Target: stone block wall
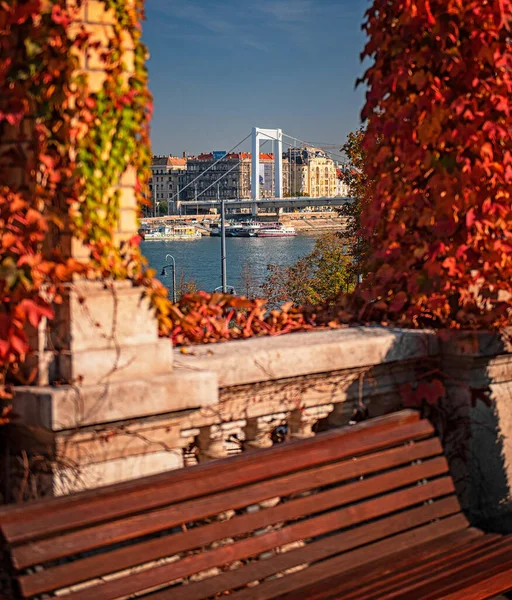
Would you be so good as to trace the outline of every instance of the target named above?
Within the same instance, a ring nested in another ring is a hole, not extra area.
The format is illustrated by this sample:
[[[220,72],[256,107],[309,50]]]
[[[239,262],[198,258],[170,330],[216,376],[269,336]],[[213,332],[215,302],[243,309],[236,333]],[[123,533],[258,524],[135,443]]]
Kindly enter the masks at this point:
[[[451,469],[457,483],[459,496],[472,521],[489,530],[512,531],[512,360],[509,332],[505,331],[500,335],[483,332],[462,332],[440,343],[440,359],[441,371],[446,389],[446,399],[443,404],[446,415],[439,427],[445,431],[445,444],[451,452]]]
[[[318,431],[348,423],[356,408],[366,407],[372,417],[401,408],[400,385],[414,381],[418,369],[436,358],[436,339],[431,333],[365,328],[345,330],[324,331],[190,348],[186,353],[175,349],[172,374],[159,376],[147,365],[133,378],[129,367],[124,378],[122,369],[109,382],[75,386],[17,388],[17,409],[22,418],[11,430],[10,444],[14,460],[27,447],[32,456],[47,456],[48,473],[38,472],[39,464],[34,461],[22,476],[23,461],[14,461],[18,467],[13,481],[26,481],[28,471],[38,493],[60,494],[141,476],[257,448],[268,447],[283,440],[308,437]],[[16,484],[14,494],[30,497],[30,490],[20,490]],[[144,364],[144,352],[135,353]],[[96,352],[86,347],[84,354]],[[75,348],[79,358],[81,349]]]
[[[114,25],[116,21],[116,16],[113,9],[107,9],[104,0],[82,0],[77,7],[77,0],[68,0],[68,4],[72,8],[75,19],[68,32],[71,39],[84,30],[89,34],[88,44],[83,52],[76,50],[80,72],[87,75],[88,88],[93,94],[101,91],[105,83],[107,75],[104,60],[100,57],[109,50],[109,46],[114,37]],[[115,238],[118,244],[131,238],[138,232],[138,210],[135,192],[136,174],[133,166],[129,165],[112,192],[120,190],[120,213]],[[123,39],[122,54],[122,60],[124,64],[124,75],[128,80],[134,73],[134,42],[129,32],[125,30]],[[82,248],[76,239],[71,238],[72,248],[74,258],[87,256],[86,250]]]

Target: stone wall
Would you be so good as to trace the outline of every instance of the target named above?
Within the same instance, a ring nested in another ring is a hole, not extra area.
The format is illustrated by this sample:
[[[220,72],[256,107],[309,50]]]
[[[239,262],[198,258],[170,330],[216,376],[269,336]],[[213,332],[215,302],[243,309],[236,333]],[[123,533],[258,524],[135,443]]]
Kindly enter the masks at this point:
[[[284,439],[306,437],[320,430],[348,423],[356,408],[367,407],[372,417],[401,407],[400,385],[414,382],[418,370],[436,359],[437,347],[436,337],[429,333],[371,328],[355,328],[342,330],[312,332],[176,350],[167,368],[146,351],[148,346],[124,336],[121,346],[128,365],[109,374],[104,371],[103,351],[88,347],[81,356],[76,348],[77,372],[95,364],[97,369],[74,385],[17,388],[16,411],[20,418],[10,428],[11,470],[10,499],[27,498],[39,494],[60,494],[137,477],[261,447],[267,447]],[[136,313],[127,305],[123,327],[130,327]],[[130,366],[129,348],[135,359],[142,361],[143,367]],[[163,350],[172,348],[168,340],[159,340]],[[151,330],[147,322],[141,332]]]

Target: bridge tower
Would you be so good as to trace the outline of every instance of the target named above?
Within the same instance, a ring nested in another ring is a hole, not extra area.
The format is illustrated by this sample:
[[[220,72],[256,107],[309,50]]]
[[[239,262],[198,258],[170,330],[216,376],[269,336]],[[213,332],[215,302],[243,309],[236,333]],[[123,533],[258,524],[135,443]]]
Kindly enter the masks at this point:
[[[282,175],[282,129],[262,129],[255,127],[252,130],[252,175],[251,184],[252,212],[253,216],[257,216],[258,212],[258,207],[257,202],[260,197],[259,169],[260,141],[272,140],[274,159],[274,189],[276,198],[282,198],[283,194]]]

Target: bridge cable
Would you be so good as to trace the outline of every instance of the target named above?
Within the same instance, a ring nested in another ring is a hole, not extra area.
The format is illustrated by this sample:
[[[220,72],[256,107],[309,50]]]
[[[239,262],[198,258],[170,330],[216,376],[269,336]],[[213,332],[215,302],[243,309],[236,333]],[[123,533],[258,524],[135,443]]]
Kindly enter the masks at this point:
[[[173,195],[168,201],[171,202],[182,192],[189,187],[204,175],[210,170],[214,168],[218,163],[225,159],[226,156],[230,154],[238,147],[248,139],[252,134],[251,132],[243,139],[227,152],[226,151],[226,155],[216,161],[209,167],[203,171],[195,178],[180,190]]]
[[[203,194],[218,183],[218,182],[226,176],[231,172],[240,166],[240,161],[233,166],[233,167],[224,173],[216,180],[201,192],[197,194],[197,198]],[[186,203],[194,204],[194,200],[185,201],[188,202]]]
[[[332,151],[327,150],[321,146],[312,142],[307,142],[291,136],[283,132],[282,135],[297,142],[299,142],[304,145],[316,148],[323,150],[326,154],[338,157],[342,159],[345,164],[347,161],[347,157]]]

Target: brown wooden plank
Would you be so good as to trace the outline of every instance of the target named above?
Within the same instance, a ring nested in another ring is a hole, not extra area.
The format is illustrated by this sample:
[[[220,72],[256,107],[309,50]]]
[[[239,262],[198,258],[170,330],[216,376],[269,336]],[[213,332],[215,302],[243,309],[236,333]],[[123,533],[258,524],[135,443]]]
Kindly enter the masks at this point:
[[[455,560],[464,560],[481,551],[491,547],[499,540],[501,536],[495,535],[479,535],[474,530],[468,529],[463,543],[449,547],[438,544],[438,539],[432,544],[421,545],[413,554],[405,553],[392,554],[365,565],[364,569],[351,570],[343,576],[334,576],[329,578],[328,585],[325,581],[307,588],[307,596],[309,600],[343,597],[344,600],[378,600],[391,590],[400,590],[404,582],[408,583],[419,578],[425,580],[433,570],[443,569]]]
[[[428,573],[429,567],[444,561],[449,561],[454,552],[461,553],[469,553],[474,549],[486,545],[491,545],[501,537],[495,534],[484,534],[480,530],[469,528],[460,533],[465,534],[462,543],[452,548],[438,548],[435,541],[431,546],[431,554],[425,554],[422,547],[417,550],[423,554],[420,560],[417,553],[403,553],[384,558],[371,563],[371,567],[362,573],[361,569],[349,572],[357,583],[350,587],[344,583],[341,587],[346,600],[354,600],[362,597],[366,598],[379,593],[387,586],[394,585],[402,579],[407,580],[408,576],[425,569]]]
[[[426,438],[433,434],[433,428],[427,420],[418,421],[417,413],[411,411],[403,411],[351,427],[320,434],[311,439],[285,443],[275,448],[248,453],[220,461],[141,479],[134,482],[114,485],[105,490],[95,490],[96,494],[85,492],[49,501],[45,500],[25,505],[23,509],[15,508],[0,511],[0,528],[6,539],[13,544],[50,536],[52,534],[109,520],[138,511],[148,510],[184,500],[259,481],[322,464],[398,445],[408,441]]]
[[[409,581],[398,590],[391,591],[380,596],[378,600],[403,600],[411,598],[431,599],[444,598],[444,594],[448,591],[464,590],[469,582],[477,582],[484,578],[486,571],[491,575],[500,570],[505,563],[512,563],[512,540],[503,537],[491,547],[462,561],[454,560],[449,566],[429,574],[426,578]]]
[[[463,589],[449,593],[443,590],[443,600],[484,600],[493,598],[498,594],[506,593],[512,589],[512,561],[507,561],[507,563],[502,565],[497,569],[491,572],[487,571],[482,574],[483,579],[476,582],[465,581]]]
[[[379,593],[367,595],[363,588],[356,597],[363,600],[447,600],[447,589],[459,591],[453,592],[453,600],[466,600],[468,597],[466,593],[469,586],[473,585],[478,586],[478,582],[485,578],[491,583],[494,577],[508,568],[512,568],[512,556],[506,551],[495,552],[495,545],[491,545],[486,551],[491,554],[490,558],[472,560],[468,555],[467,561],[458,566],[457,571],[448,564],[444,572],[451,571],[444,579],[437,578],[435,582],[421,586],[422,582],[429,581],[428,577],[420,581],[418,585],[406,585],[406,591],[402,588],[389,593]],[[342,585],[333,588],[331,579],[327,576],[314,590],[309,587],[302,587],[287,594],[272,596],[273,600],[302,600],[306,598],[310,600],[345,600],[352,596],[346,596]],[[487,595],[474,596],[475,600],[482,600],[493,597],[496,593],[507,591],[507,585],[512,585],[510,579],[501,577],[499,585],[496,581],[491,589],[488,585],[481,588],[481,593],[487,588]],[[257,593],[253,600],[262,600],[266,598]],[[350,578],[354,575],[354,571],[348,571],[345,577]],[[369,563],[366,568],[372,569],[374,563]],[[235,595],[235,600],[240,600],[241,596]]]
[[[438,438],[411,445],[406,451],[401,447],[351,460],[328,465],[311,471],[296,473],[277,479],[267,481],[238,490],[217,494],[125,519],[20,546],[12,550],[13,563],[19,569],[53,560],[155,532],[187,522],[203,519],[230,509],[238,509],[273,497],[292,494],[309,489],[347,480],[412,461],[442,452]],[[441,456],[434,459],[428,460],[408,471],[405,476],[421,479],[449,472],[445,457]],[[148,543],[145,551],[155,559],[163,555],[154,555],[155,545]],[[387,475],[383,480],[374,480],[377,486],[395,476]],[[356,489],[368,489],[369,494],[374,491],[366,484]]]
[[[409,530],[416,525],[420,526],[406,536],[393,538],[395,543],[407,544],[408,539],[413,547],[418,539],[435,539],[437,544],[462,544],[475,535],[468,529],[460,529],[468,526],[465,518],[460,514],[443,519],[459,507],[451,498],[436,501],[433,505],[424,506],[354,529],[349,536],[344,533],[331,536],[309,544],[304,547],[282,554],[278,554],[270,559],[251,563],[241,568],[223,573],[210,579],[188,585],[179,590],[179,600],[200,600],[212,595],[212,590],[218,592],[235,589],[254,581],[262,579],[304,563],[313,563],[331,556],[354,549]],[[164,590],[150,595],[149,600],[168,600],[168,591]],[[440,522],[425,525],[429,520],[443,518]]]
[[[500,536],[486,536],[457,551],[436,557],[427,564],[417,564],[413,556],[408,566],[404,567],[403,571],[394,576],[387,575],[372,591],[366,589],[357,591],[353,596],[347,594],[347,598],[354,598],[368,600],[379,600],[399,592],[411,585],[427,581],[436,574],[443,573],[457,565],[464,564],[471,560],[486,555],[489,549],[493,550],[500,541]]]
[[[438,476],[446,473],[447,466],[443,456],[431,459],[420,464],[391,471],[313,495],[283,503],[272,508],[233,518],[229,522],[195,528],[183,534],[176,534],[126,547],[109,553],[91,557],[21,577],[24,589],[30,589],[33,595],[54,589],[64,587],[102,575],[182,552],[188,549],[198,548],[217,540],[254,531],[265,526],[317,513],[345,505],[415,483],[420,479]],[[207,498],[191,502],[188,506],[176,507],[175,520],[165,519],[167,527],[197,519],[198,502],[203,503],[206,510],[210,510],[214,506],[213,515],[233,507],[233,498],[224,506],[216,506],[212,499]],[[246,500],[243,494],[237,499],[245,506]],[[112,535],[108,543],[119,542]],[[187,510],[192,511],[187,516]],[[423,486],[410,489],[419,489]]]
[[[453,482],[450,477],[443,477],[424,485],[412,487],[338,510],[284,527],[259,536],[245,539],[223,547],[187,557],[178,562],[160,566],[96,586],[93,591],[95,600],[110,600],[150,589],[193,574],[204,571],[216,566],[228,564],[238,560],[243,560],[280,546],[358,524],[423,502],[427,500],[448,495],[454,492]],[[75,600],[91,598],[91,589],[70,593],[67,598]],[[35,593],[31,587],[31,579],[19,578],[25,595],[31,595]],[[353,535],[351,530],[347,535]]]
[[[325,582],[333,574],[349,574],[357,567],[371,564],[381,557],[405,550],[412,550],[430,541],[443,537],[443,521],[392,537],[387,537],[380,541],[328,559],[310,566],[306,569],[297,573],[278,579],[265,582],[252,589],[246,589],[233,594],[233,600],[273,600],[279,598],[309,598],[308,593],[309,587],[319,582]],[[329,590],[328,584],[324,589]],[[255,592],[253,597],[251,591]]]

